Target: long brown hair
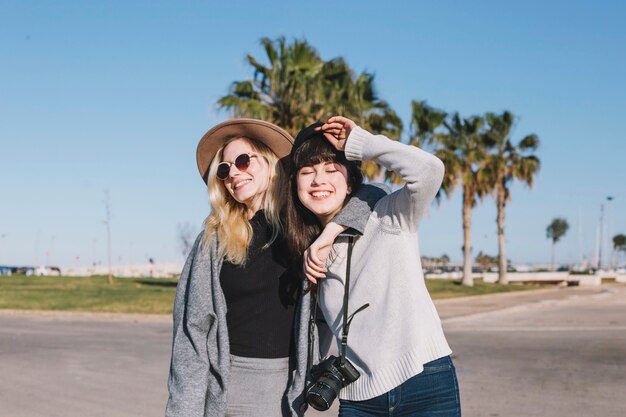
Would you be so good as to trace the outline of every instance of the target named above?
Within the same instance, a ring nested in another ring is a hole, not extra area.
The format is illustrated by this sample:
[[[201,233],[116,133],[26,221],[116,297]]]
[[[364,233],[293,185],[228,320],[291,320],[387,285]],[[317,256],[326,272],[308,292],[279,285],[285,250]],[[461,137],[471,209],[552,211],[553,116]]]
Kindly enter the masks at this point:
[[[322,226],[317,217],[300,202],[297,192],[297,177],[301,168],[315,165],[320,163],[331,162],[340,164],[346,167],[348,174],[347,182],[353,193],[359,188],[363,181],[363,177],[357,162],[347,160],[344,153],[337,150],[320,133],[312,136],[291,152],[291,164],[288,185],[289,195],[286,200],[286,228],[287,240],[291,256],[295,259],[299,259],[306,250],[322,231]]]

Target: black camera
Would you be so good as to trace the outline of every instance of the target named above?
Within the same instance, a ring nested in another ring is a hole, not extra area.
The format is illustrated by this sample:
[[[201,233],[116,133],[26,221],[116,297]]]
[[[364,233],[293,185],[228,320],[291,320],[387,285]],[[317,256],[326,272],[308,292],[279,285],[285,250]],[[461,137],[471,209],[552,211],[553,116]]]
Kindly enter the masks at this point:
[[[356,368],[346,359],[342,361],[341,357],[331,356],[312,368],[312,374],[315,381],[307,391],[306,396],[307,403],[317,410],[322,411],[328,410],[339,393],[341,389],[358,379],[361,375]]]

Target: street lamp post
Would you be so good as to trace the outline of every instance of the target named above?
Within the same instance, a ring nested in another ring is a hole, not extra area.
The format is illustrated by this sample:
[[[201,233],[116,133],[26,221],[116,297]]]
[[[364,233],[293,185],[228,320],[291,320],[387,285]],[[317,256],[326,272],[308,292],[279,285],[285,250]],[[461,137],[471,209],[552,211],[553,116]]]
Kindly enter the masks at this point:
[[[603,236],[603,229],[604,207],[604,203],[601,203],[600,220],[599,230],[598,243],[598,263],[597,267],[600,271],[602,267],[602,258]]]
[[[613,266],[613,256],[608,254],[613,251],[611,251],[610,240],[611,232],[612,214],[612,210],[609,208],[613,206],[610,204],[615,197],[612,196],[606,196],[607,204],[607,215],[605,243],[605,251],[607,255],[608,260],[607,264],[609,269],[612,270]]]
[[[598,270],[602,270],[602,257],[603,247],[605,246],[604,225],[604,203],[602,203],[601,206],[600,223],[599,236],[599,240],[598,263]],[[614,196],[607,196],[606,199],[609,203],[613,200]]]
[[[105,191],[105,206],[106,218],[104,222],[106,226],[107,230],[107,241],[108,263],[108,283],[113,285],[113,279],[111,259],[111,222],[110,199],[110,194],[108,188]]]

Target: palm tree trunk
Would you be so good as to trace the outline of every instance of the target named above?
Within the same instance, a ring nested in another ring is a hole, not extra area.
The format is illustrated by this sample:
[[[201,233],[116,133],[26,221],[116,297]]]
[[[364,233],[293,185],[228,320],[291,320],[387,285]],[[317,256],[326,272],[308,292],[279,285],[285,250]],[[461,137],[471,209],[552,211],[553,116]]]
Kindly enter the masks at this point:
[[[497,221],[498,243],[499,271],[498,284],[508,284],[507,271],[507,263],[505,246],[504,231],[505,205],[505,191],[503,186],[499,186],[497,192]]]
[[[555,269],[555,243],[557,243],[553,241],[552,248],[552,255],[551,266],[551,270],[554,271]]]
[[[463,223],[463,229],[464,243],[463,247],[464,257],[463,272],[462,285],[469,286],[473,286],[472,268],[471,251],[471,238],[470,234],[471,224],[471,207],[472,209],[471,201],[468,201],[467,191],[464,191],[463,196],[463,205],[462,209]]]

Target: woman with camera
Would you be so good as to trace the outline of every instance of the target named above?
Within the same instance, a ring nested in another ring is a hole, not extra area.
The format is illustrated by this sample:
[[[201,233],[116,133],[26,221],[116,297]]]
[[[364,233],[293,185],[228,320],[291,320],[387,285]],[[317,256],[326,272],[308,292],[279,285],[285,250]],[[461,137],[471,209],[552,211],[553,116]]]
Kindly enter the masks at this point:
[[[418,233],[420,222],[437,192],[444,174],[444,166],[438,158],[415,147],[396,142],[380,135],[372,135],[347,118],[336,116],[324,123],[314,124],[299,133],[291,153],[292,167],[289,182],[291,196],[287,204],[287,229],[289,246],[294,254],[305,253],[305,270],[310,280],[318,283],[317,295],[319,308],[345,357],[329,358],[318,367],[308,392],[309,403],[319,409],[326,408],[336,395],[340,397],[340,416],[405,416],[460,417],[459,393],[455,370],[437,312],[426,288],[420,261]],[[363,228],[344,233],[341,227],[328,222],[342,208],[346,200],[362,183],[358,160],[373,160],[406,180],[406,186],[378,200]],[[334,245],[318,243],[336,238]],[[307,249],[321,232],[320,240]]]
[[[294,351],[294,337],[306,340],[308,315],[299,317],[296,308],[301,289],[300,277],[289,258],[283,235],[284,169],[280,159],[289,155],[294,140],[286,131],[270,123],[252,119],[234,119],[215,126],[204,135],[197,148],[197,166],[207,187],[212,211],[205,222],[205,229],[197,238],[181,274],[174,303],[172,356],[168,384],[169,395],[165,417],[284,416],[301,416],[305,409],[300,405],[306,370],[307,347],[300,342],[301,351]],[[334,221],[347,226],[358,225],[364,213],[369,213],[366,190],[362,196],[364,201],[355,200]]]

